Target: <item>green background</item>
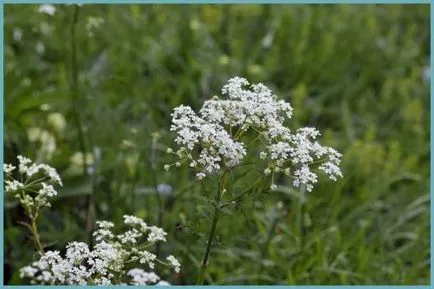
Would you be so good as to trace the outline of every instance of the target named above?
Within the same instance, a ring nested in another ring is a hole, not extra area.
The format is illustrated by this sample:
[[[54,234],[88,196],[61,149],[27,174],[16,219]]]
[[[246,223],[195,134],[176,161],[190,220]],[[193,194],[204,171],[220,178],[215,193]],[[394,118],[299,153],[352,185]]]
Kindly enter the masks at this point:
[[[45,209],[39,220],[41,236],[48,249],[61,250],[70,240],[87,241],[93,219],[105,219],[120,223],[124,214],[137,214],[149,223],[161,225],[168,233],[168,243],[161,246],[161,250],[179,257],[183,266],[180,275],[162,274],[171,284],[194,284],[204,246],[210,212],[210,194],[194,181],[194,173],[183,167],[164,172],[163,165],[175,161],[164,151],[174,143],[169,130],[171,109],[181,104],[199,109],[204,100],[215,95],[229,78],[237,75],[265,84],[294,107],[293,126],[314,126],[323,132],[322,142],[335,147],[344,154],[342,166],[344,178],[336,183],[324,180],[309,193],[302,211],[297,208],[302,195],[284,178],[278,180],[279,188],[276,192],[264,192],[227,212],[218,224],[216,244],[212,251],[206,278],[207,284],[304,284],[308,285],[361,284],[428,284],[430,268],[429,233],[429,22],[429,5],[82,5],[57,5],[55,15],[39,14],[37,5],[4,5],[4,129],[5,162],[14,163],[19,153],[57,168],[65,183],[51,209]],[[27,230],[18,223],[26,220],[22,210],[12,196],[5,196],[5,283],[22,284],[17,270],[36,258]],[[156,194],[157,184],[171,184],[173,192]],[[89,154],[90,168],[83,167],[80,151]]]

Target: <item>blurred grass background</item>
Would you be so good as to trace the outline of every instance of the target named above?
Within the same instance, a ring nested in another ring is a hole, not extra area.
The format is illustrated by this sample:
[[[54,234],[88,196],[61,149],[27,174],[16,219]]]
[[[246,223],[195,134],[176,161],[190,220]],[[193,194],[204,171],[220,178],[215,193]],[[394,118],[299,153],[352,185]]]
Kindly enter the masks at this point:
[[[38,12],[39,5],[4,5],[4,128],[4,162],[14,163],[18,153],[51,165],[60,171],[65,184],[53,206],[40,217],[41,235],[48,249],[61,249],[72,240],[87,241],[94,219],[105,219],[120,223],[123,214],[136,214],[168,231],[168,243],[160,248],[181,258],[183,266],[181,275],[162,275],[173,284],[193,284],[204,248],[210,199],[186,167],[164,172],[163,165],[173,160],[163,152],[172,144],[168,131],[171,110],[182,103],[198,109],[203,101],[216,94],[229,77],[238,75],[267,85],[295,107],[294,126],[314,125],[323,132],[323,141],[338,148],[344,155],[343,167],[344,179],[336,183],[325,181],[307,196],[303,217],[303,232],[297,230],[295,213],[300,194],[283,178],[277,192],[265,194],[238,207],[220,221],[217,231],[218,246],[212,251],[207,278],[208,284],[281,284],[285,285],[384,284],[428,284],[430,276],[429,221],[429,106],[429,5],[82,5],[56,5],[54,15]],[[27,231],[17,223],[24,220],[23,212],[11,196],[5,196],[5,283],[21,284],[17,271],[35,258]],[[82,163],[84,154],[89,165]]]

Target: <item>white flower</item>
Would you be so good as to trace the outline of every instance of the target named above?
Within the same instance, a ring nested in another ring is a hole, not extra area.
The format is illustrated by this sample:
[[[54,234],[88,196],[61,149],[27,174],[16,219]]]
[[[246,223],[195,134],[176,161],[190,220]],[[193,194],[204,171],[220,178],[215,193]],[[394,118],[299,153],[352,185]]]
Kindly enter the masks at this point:
[[[114,225],[113,223],[106,221],[97,221],[97,226],[100,228],[94,232],[93,231],[93,236],[94,236],[96,241],[99,241],[106,240],[114,238],[114,234],[112,233],[111,229]]]
[[[24,186],[25,185],[20,182],[19,182],[16,180],[8,181],[10,180],[5,180],[6,185],[5,187],[5,191],[8,192],[14,192],[18,190],[23,188]]]
[[[189,166],[195,169],[197,179],[201,180],[210,174],[237,166],[246,155],[249,148],[243,142],[243,135],[248,133],[255,134],[265,144],[265,149],[259,153],[259,158],[268,162],[263,174],[268,175],[281,172],[292,177],[294,186],[305,185],[308,191],[313,190],[313,184],[317,182],[317,176],[311,168],[317,168],[333,180],[342,177],[339,167],[341,155],[331,148],[320,145],[315,139],[320,135],[319,131],[310,127],[300,128],[294,133],[284,125],[291,118],[293,109],[290,104],[277,98],[268,87],[260,83],[251,85],[246,79],[239,77],[233,77],[222,89],[223,97],[214,97],[210,100],[205,101],[197,115],[190,107],[182,105],[175,108],[172,114],[172,123],[170,130],[176,133],[175,141],[180,148],[176,153],[182,161],[189,159]]]
[[[165,237],[167,234],[164,230],[155,226],[151,226],[150,228],[149,226],[150,232],[147,239],[149,243],[150,242],[153,243],[159,241],[167,242]]]
[[[124,222],[125,224],[134,225],[143,223],[143,220],[135,216],[129,215],[124,215],[123,218],[124,218]]]
[[[127,243],[131,243],[133,244],[137,243],[138,239],[142,236],[142,233],[138,231],[139,230],[132,228],[134,229],[129,230],[122,234],[117,235],[117,237],[123,244]]]
[[[55,169],[45,164],[41,164],[37,166],[39,171],[39,169],[42,169],[48,175],[51,181],[60,185],[61,186],[63,185],[61,179],[59,175]]]
[[[19,164],[18,169],[21,174],[24,174],[29,178],[41,171],[46,174],[46,175],[52,182],[57,184],[62,185],[62,182],[60,177],[56,170],[48,165],[44,164],[38,164],[34,163],[29,159],[20,155],[16,157],[18,158]]]
[[[102,229],[109,229],[114,227],[114,224],[112,222],[101,220],[103,221],[96,221],[97,226]]]
[[[67,260],[73,264],[79,264],[85,259],[89,257],[90,253],[88,246],[86,243],[78,242],[70,242],[66,247],[67,251],[66,252],[66,256]]]
[[[9,164],[4,164],[5,178],[5,192],[18,192],[14,197],[18,198],[29,216],[36,216],[40,208],[46,206],[51,206],[49,199],[55,197],[57,193],[52,184],[57,184],[62,185],[62,182],[58,174],[55,169],[45,164],[40,164],[34,163],[29,159],[20,155],[17,156],[18,162],[18,171],[20,175],[20,181],[15,180],[11,174],[8,174],[16,168]],[[34,177],[37,173],[38,177]],[[38,191],[37,187],[41,187]]]
[[[136,268],[128,271],[127,274],[132,279],[130,283],[133,285],[145,285],[158,282],[160,278],[159,276],[152,272],[146,272],[142,269]]]
[[[47,185],[46,183],[42,183],[40,184],[44,187],[38,191],[38,194],[43,197],[53,197],[57,195],[57,191],[54,189],[52,185]]]
[[[131,226],[131,227],[135,227],[141,230],[139,231],[143,233],[146,232],[148,230],[148,226],[145,221],[135,216],[125,215],[123,216],[124,220],[124,223]]]
[[[176,153],[181,156],[187,152],[192,152],[198,144],[202,147],[198,158],[191,161],[190,165],[201,170],[197,175],[199,179],[205,177],[207,173],[213,173],[220,169],[222,165],[230,168],[238,164],[245,154],[245,150],[242,144],[234,141],[221,125],[210,123],[195,114],[191,108],[186,106],[181,106],[175,108],[172,114],[172,123],[171,130],[177,132],[177,137],[174,141],[182,147]],[[191,153],[186,156],[191,157]]]
[[[38,260],[27,266],[20,269],[20,274],[21,278],[29,278],[32,284],[69,285],[122,285],[119,280],[125,280],[126,275],[131,285],[145,285],[157,283],[160,279],[154,272],[145,272],[143,269],[137,268],[127,271],[127,265],[135,261],[137,265],[146,264],[153,270],[156,259],[162,264],[166,263],[158,260],[156,255],[145,250],[137,250],[142,244],[137,244],[137,248],[130,245],[125,245],[115,239],[106,241],[97,239],[94,249],[90,250],[87,244],[80,242],[71,242],[66,247],[65,258],[61,256],[59,251],[48,251]],[[164,239],[165,232],[158,227],[152,226],[150,230],[154,240],[160,240]],[[125,222],[131,225],[141,227],[144,221],[137,217],[125,215]],[[134,228],[117,236],[126,236],[125,239],[132,238],[139,242],[135,235],[141,233]],[[174,256],[169,256],[168,259],[170,263],[165,265],[175,269],[175,271],[179,272],[180,265]],[[114,224],[106,221],[98,221],[99,231],[103,230],[110,231]],[[141,239],[145,245],[151,244]],[[163,282],[159,285],[168,285]]]
[[[38,271],[39,270],[31,266],[26,266],[20,269],[20,278],[24,278],[25,277],[29,278],[33,278]]]
[[[8,174],[12,172],[16,167],[10,164],[4,164],[4,173]]]
[[[27,165],[31,163],[31,160],[28,158],[24,157],[20,155],[18,155],[17,158],[19,162],[19,172],[21,173],[25,173],[27,170]]]
[[[113,285],[110,279],[105,277],[101,277],[96,279],[95,280],[95,284],[100,285],[106,286],[109,285]]]
[[[38,9],[38,12],[47,14],[48,15],[53,16],[55,14],[56,10],[56,9],[53,5],[45,4],[44,5],[40,5]]]
[[[173,255],[169,255],[166,259],[168,260],[170,264],[174,269],[175,272],[177,273],[181,272],[180,271],[181,266],[179,262]]]
[[[196,174],[197,179],[200,180],[201,180],[206,177],[206,174],[202,172],[200,172]]]
[[[151,253],[147,251],[142,251],[138,253],[139,257],[139,263],[144,264],[148,264],[151,269],[155,268],[154,267],[154,262],[157,257],[156,255]]]

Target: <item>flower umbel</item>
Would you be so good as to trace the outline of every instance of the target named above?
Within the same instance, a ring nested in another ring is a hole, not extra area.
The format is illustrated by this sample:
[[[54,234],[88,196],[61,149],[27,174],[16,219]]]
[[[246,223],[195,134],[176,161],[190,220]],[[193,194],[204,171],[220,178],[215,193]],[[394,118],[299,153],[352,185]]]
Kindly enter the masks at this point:
[[[17,158],[18,160],[18,169],[14,166],[10,164],[4,164],[5,184],[5,193],[14,194],[14,197],[18,199],[23,207],[26,214],[30,221],[28,227],[32,232],[35,245],[39,253],[43,254],[43,247],[39,239],[39,235],[37,231],[36,220],[42,207],[50,207],[51,205],[50,200],[56,196],[57,192],[53,185],[58,185],[62,186],[61,178],[55,169],[45,164],[40,164],[34,163],[28,158],[19,155]],[[14,176],[19,176],[20,181],[14,179]]]
[[[48,251],[38,260],[20,270],[20,277],[30,279],[32,284],[69,285],[120,285],[124,284],[139,285],[148,285],[155,284],[160,280],[161,284],[167,284],[155,273],[148,270],[155,270],[155,262],[172,268],[176,272],[180,272],[180,265],[177,259],[171,255],[167,257],[168,263],[158,259],[156,255],[146,250],[156,242],[166,240],[161,238],[148,238],[158,230],[160,236],[166,234],[162,229],[154,226],[148,227],[142,219],[134,216],[124,215],[124,223],[128,229],[122,233],[116,234],[112,231],[114,224],[107,221],[97,221],[98,230],[94,234],[96,243],[92,251],[85,242],[71,242],[66,247],[66,253],[63,258],[58,251]],[[132,266],[138,267],[127,270]]]
[[[253,146],[248,141],[247,135],[256,135],[256,139],[262,140],[258,157],[266,162],[265,175],[271,175],[273,181],[275,174],[281,172],[293,178],[293,185],[297,187],[305,184],[307,191],[311,191],[318,180],[317,170],[321,171],[333,181],[342,176],[339,166],[341,155],[332,148],[320,145],[315,139],[320,135],[319,131],[311,127],[300,128],[294,132],[289,129],[287,125],[291,118],[293,109],[291,105],[283,100],[279,100],[268,87],[260,83],[251,85],[246,79],[239,77],[233,77],[222,89],[222,96],[216,96],[205,102],[197,114],[190,107],[182,105],[175,108],[172,114],[172,124],[170,129],[176,133],[175,141],[179,147],[176,151],[170,148],[167,152],[175,154],[180,158],[177,165],[186,163],[196,171],[196,176],[200,180],[209,175],[233,168],[241,163]],[[172,165],[166,165],[164,169],[168,170]],[[274,182],[271,187],[275,189]]]

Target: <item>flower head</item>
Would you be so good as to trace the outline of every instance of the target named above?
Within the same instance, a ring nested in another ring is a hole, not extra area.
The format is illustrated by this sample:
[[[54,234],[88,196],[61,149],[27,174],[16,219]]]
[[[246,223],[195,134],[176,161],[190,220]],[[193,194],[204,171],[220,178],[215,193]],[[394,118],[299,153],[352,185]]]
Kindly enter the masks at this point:
[[[94,234],[96,242],[92,251],[85,242],[72,242],[67,245],[64,258],[59,251],[48,251],[38,260],[20,270],[20,277],[30,279],[33,284],[70,285],[114,285],[119,284],[119,280],[127,280],[132,285],[148,285],[155,284],[161,279],[156,273],[145,271],[139,268],[145,266],[154,270],[156,261],[171,267],[178,273],[180,269],[180,263],[173,255],[168,256],[169,265],[160,260],[154,254],[142,248],[148,248],[156,241],[165,241],[165,232],[160,228],[154,226],[143,228],[144,220],[134,216],[124,215],[124,223],[130,228],[124,232],[117,234],[113,232],[114,224],[107,221],[97,221],[98,229]],[[140,267],[129,270],[131,262]],[[148,238],[141,238],[149,232]]]
[[[293,132],[286,126],[292,116],[293,109],[291,105],[283,100],[279,100],[268,87],[260,83],[251,85],[245,78],[235,77],[228,81],[221,90],[223,96],[216,96],[205,102],[197,114],[190,107],[182,105],[175,108],[172,114],[172,120],[171,131],[176,133],[175,141],[180,148],[174,152],[181,159],[177,164],[187,163],[196,171],[196,175],[199,180],[223,170],[227,170],[239,165],[251,149],[251,144],[246,142],[248,134],[256,134],[258,139],[262,140],[260,146],[259,159],[266,161],[265,175],[273,175],[280,172],[292,178],[294,187],[304,185],[309,192],[318,179],[317,174],[314,169],[318,169],[331,179],[335,180],[342,175],[339,167],[341,155],[334,149],[320,145],[316,140],[320,133],[313,127],[304,127]],[[276,189],[274,183],[271,189]],[[171,166],[165,165],[166,170]]]

